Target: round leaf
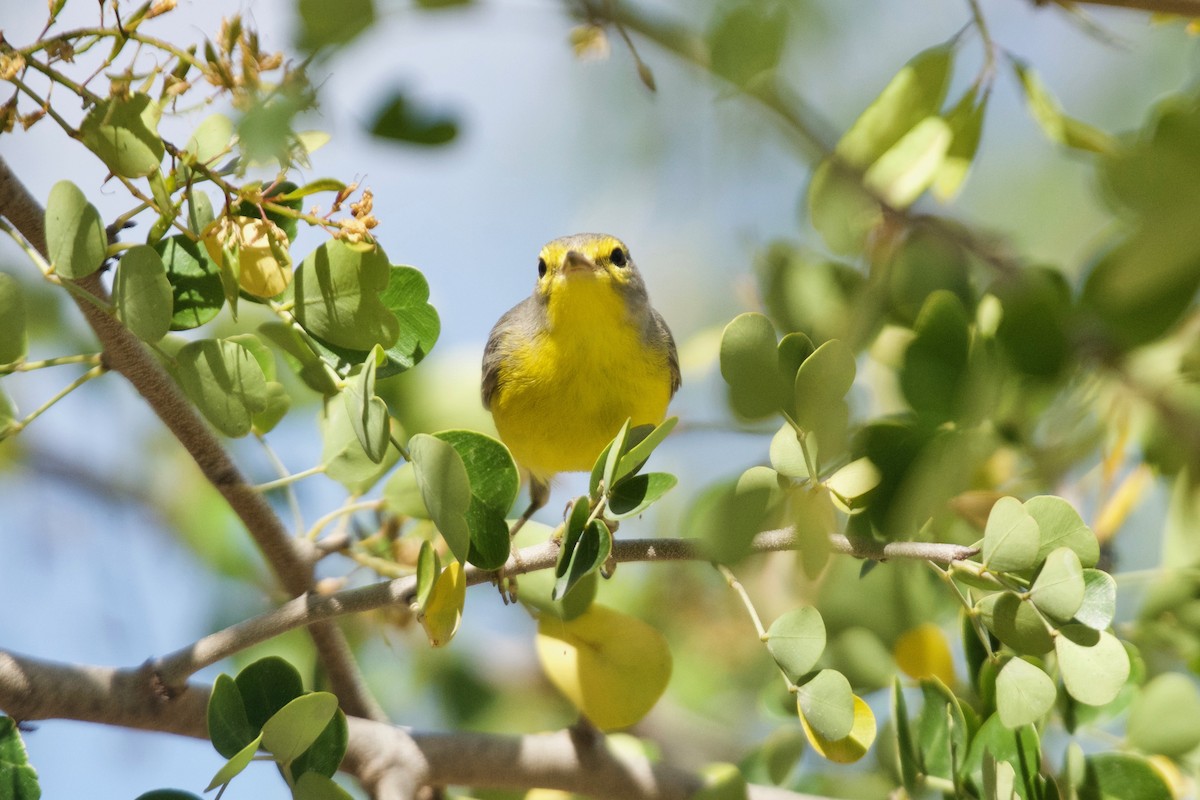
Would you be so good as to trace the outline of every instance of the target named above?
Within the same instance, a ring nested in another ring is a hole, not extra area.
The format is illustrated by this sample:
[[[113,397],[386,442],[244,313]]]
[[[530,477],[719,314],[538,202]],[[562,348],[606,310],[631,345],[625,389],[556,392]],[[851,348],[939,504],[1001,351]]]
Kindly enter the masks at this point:
[[[224,303],[224,297],[218,268],[211,260],[206,250],[198,243],[181,234],[161,240],[155,247],[162,258],[173,294],[171,330],[186,330],[205,324],[217,315]]]
[[[80,137],[84,144],[98,156],[114,174],[129,178],[136,178],[149,175],[158,169],[165,151],[164,145],[156,130],[162,110],[147,95],[138,93],[125,97],[111,97],[100,101],[89,111],[80,126]]]
[[[800,687],[797,692],[797,703],[800,716],[806,728],[810,730],[823,741],[837,741],[850,735],[855,723],[855,697],[848,681],[842,673],[831,669],[823,669]]]
[[[1018,499],[1006,496],[1001,498],[993,505],[985,527],[982,554],[984,567],[996,572],[1018,572],[1034,567],[1040,543],[1038,524]]]
[[[779,407],[776,334],[770,321],[763,314],[748,312],[735,317],[725,328],[722,334],[720,350],[720,367],[722,376],[729,386],[729,401],[736,414],[747,419],[755,419],[772,415]]]
[[[1164,673],[1155,677],[1142,687],[1131,707],[1127,732],[1130,742],[1145,752],[1161,754],[1173,758],[1180,758],[1200,745],[1200,697],[1193,679],[1181,673]]]
[[[299,672],[289,663],[279,656],[269,656],[251,663],[238,673],[235,682],[243,701],[248,722],[255,734],[261,729],[268,719],[292,700],[302,695],[304,690]]]
[[[414,435],[408,445],[416,473],[417,483],[429,514],[452,552],[460,562],[466,561],[470,550],[471,536],[466,516],[472,500],[470,479],[462,458],[452,445],[438,438],[424,434]]]
[[[519,474],[511,455],[506,447],[496,439],[474,431],[462,430],[439,431],[434,437],[449,444],[459,455],[466,471],[469,485],[470,501],[465,513],[466,522],[470,533],[470,552],[467,560],[483,569],[496,569],[507,561],[511,551],[509,528],[505,519],[519,491]]]
[[[240,751],[256,738],[259,726],[253,725],[248,720],[246,709],[241,693],[234,679],[227,675],[221,673],[214,683],[207,709],[207,725],[209,737],[218,753],[227,759],[236,757]]]
[[[322,422],[322,461],[327,476],[341,484],[354,493],[361,494],[370,489],[392,466],[399,459],[399,452],[393,448],[388,449],[385,457],[381,463],[374,462],[362,446],[347,413],[346,404],[336,398],[330,398],[325,404]],[[266,329],[260,329],[266,334]]]
[[[96,271],[105,259],[108,242],[105,227],[98,211],[88,201],[80,189],[68,180],[57,182],[52,188],[46,206],[45,225],[48,254],[56,273],[68,279],[80,279]]]
[[[1147,760],[1137,755],[1114,752],[1103,752],[1087,758],[1085,764],[1085,778],[1077,793],[1079,800],[1171,800],[1177,797],[1157,769]]]
[[[230,341],[207,339],[188,343],[176,355],[178,377],[184,391],[213,426],[226,435],[233,437],[245,436],[251,429],[253,417],[266,410],[268,398],[266,383],[261,367],[248,349]]]
[[[327,692],[312,692],[293,699],[268,719],[262,726],[262,746],[274,755],[279,762],[287,765],[309,748],[323,732],[338,710],[337,696]]]
[[[875,740],[877,727],[873,713],[865,701],[856,695],[853,698],[853,723],[849,735],[839,740],[829,740],[823,737],[812,728],[803,714],[800,715],[801,724],[809,741],[817,752],[825,758],[836,763],[852,763],[861,759]]]
[[[383,304],[379,294],[388,286],[391,268],[381,247],[363,253],[338,239],[321,245],[305,258],[296,272],[293,288],[296,320],[310,333],[337,346],[366,351],[378,344],[386,348],[396,343],[399,333],[399,324],[395,314]]]
[[[1019,653],[1029,655],[1041,655],[1054,647],[1054,642],[1048,632],[1044,623],[1032,604],[1011,592],[988,594],[975,605],[986,627],[1004,643]]]
[[[1037,496],[1025,502],[1026,509],[1038,524],[1041,540],[1038,553],[1038,561],[1042,560],[1059,547],[1067,547],[1075,552],[1084,568],[1094,568],[1099,558],[1099,546],[1094,534],[1071,505],[1064,499],[1054,496]]]
[[[113,299],[117,309],[118,319],[139,338],[147,342],[158,342],[170,328],[173,317],[173,296],[162,259],[156,250],[146,245],[138,245],[122,254],[113,287]]]
[[[935,677],[945,684],[952,685],[955,678],[952,658],[947,637],[940,627],[932,623],[922,623],[906,631],[898,637],[893,647],[893,655],[898,666],[910,677],[918,680]]]
[[[1105,572],[1095,569],[1084,569],[1082,573],[1085,587],[1082,604],[1075,613],[1075,620],[1097,630],[1104,630],[1111,624],[1115,614],[1116,592],[1116,582],[1112,576]]]
[[[671,656],[665,638],[657,630],[638,619],[594,603],[587,611],[570,621],[544,615],[538,622],[537,652],[542,668],[552,683],[597,727],[606,731],[627,727],[641,720],[665,690],[671,674]]]
[[[1012,658],[1004,665],[996,679],[996,706],[1004,727],[1012,729],[1037,722],[1053,707],[1056,697],[1055,683],[1043,670],[1020,658]]]
[[[778,665],[794,683],[811,671],[824,651],[826,643],[826,631],[822,617],[816,607],[806,606],[786,612],[775,620],[767,630],[766,646]]]
[[[1060,621],[1070,620],[1079,609],[1083,601],[1085,590],[1085,584],[1079,559],[1075,552],[1065,546],[1052,551],[1047,558],[1030,591],[1030,599],[1040,611]]]
[[[1059,629],[1059,635],[1055,637],[1055,648],[1064,685],[1072,697],[1084,704],[1098,706],[1104,705],[1114,700],[1130,675],[1130,663],[1127,651],[1115,637],[1106,632],[1099,632],[1082,625],[1069,625]]]
[[[807,193],[807,206],[813,228],[819,233],[831,251],[840,255],[856,255],[862,251],[869,233],[883,222],[883,214],[879,201],[863,188],[854,170],[848,169],[834,158],[827,158],[820,163],[812,174]]]

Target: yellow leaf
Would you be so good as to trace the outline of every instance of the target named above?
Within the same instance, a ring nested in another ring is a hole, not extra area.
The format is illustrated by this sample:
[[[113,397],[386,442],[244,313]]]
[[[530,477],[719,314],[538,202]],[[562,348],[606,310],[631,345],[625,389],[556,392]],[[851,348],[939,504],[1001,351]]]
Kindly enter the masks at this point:
[[[419,617],[432,646],[439,647],[448,644],[455,634],[460,624],[465,600],[466,581],[461,562],[453,561],[439,575],[435,581],[424,608]]]
[[[274,297],[286,289],[293,276],[288,236],[272,222],[244,217],[222,217],[204,231],[203,242],[211,259],[220,264],[223,248],[232,246],[238,253],[238,283],[241,289],[254,296],[264,298]]]
[[[537,651],[542,668],[552,683],[597,727],[606,731],[630,726],[646,715],[665,690],[671,674],[672,660],[665,638],[655,628],[636,618],[594,603],[587,611],[568,622],[549,615],[541,617],[538,626]]]
[[[812,729],[801,713],[800,720],[805,733],[810,743],[817,752],[825,758],[836,763],[852,763],[862,758],[873,743],[876,735],[876,723],[873,713],[864,700],[854,695],[854,722],[850,733],[842,739],[830,741],[823,738]]]
[[[955,682],[954,669],[949,645],[943,630],[932,623],[924,623],[905,632],[896,641],[893,650],[894,657],[901,670],[910,677],[917,680],[935,676],[948,686]]]
[[[1102,508],[1093,526],[1097,540],[1102,544],[1110,540],[1123,524],[1128,516],[1138,505],[1142,499],[1146,490],[1151,484],[1152,475],[1148,467],[1139,464],[1122,482]]]

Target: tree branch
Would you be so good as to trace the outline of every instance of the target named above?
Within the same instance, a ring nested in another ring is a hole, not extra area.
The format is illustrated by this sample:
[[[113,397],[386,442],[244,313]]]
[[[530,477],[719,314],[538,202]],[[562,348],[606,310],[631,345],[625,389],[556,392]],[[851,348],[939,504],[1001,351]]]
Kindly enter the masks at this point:
[[[474,733],[412,733],[381,722],[350,716],[348,749],[340,769],[356,777],[373,796],[382,800],[409,800],[420,785],[460,785],[485,788],[553,788],[601,798],[621,797],[631,800],[685,800],[703,784],[699,775],[608,747],[602,734],[580,728],[550,733],[509,736]],[[0,650],[0,709],[18,721],[70,719],[207,739],[208,686],[189,682],[180,692],[163,692],[147,666],[131,669],[60,664]],[[809,796],[766,787],[751,787],[752,800],[818,800]]]
[[[264,498],[247,483],[218,439],[145,346],[124,326],[90,302],[74,299],[101,343],[105,367],[124,375],[181,444],[243,523],[286,590],[293,596],[305,593],[311,587],[314,554],[291,537]],[[367,690],[343,634],[331,623],[318,623],[310,628],[322,664],[347,713],[382,720],[383,712]],[[48,258],[44,226],[44,210],[0,157],[0,211],[43,256]],[[97,273],[75,283],[97,297],[108,300]]]
[[[195,672],[245,649],[296,628],[320,623],[342,615],[362,612],[396,604],[408,607],[416,591],[416,580],[413,575],[323,595],[311,593],[301,595],[269,611],[209,635],[179,650],[148,662],[147,666],[165,687],[180,687]],[[911,541],[886,543],[850,538],[835,533],[829,537],[831,549],[837,553],[880,561],[896,558],[926,560],[943,565],[973,557],[979,549],[960,545]],[[709,561],[701,541],[693,539],[636,539],[613,541],[612,557],[616,562]],[[501,571],[483,570],[470,565],[464,574],[468,585],[492,582],[499,574],[514,576],[553,567],[557,562],[560,544],[553,540],[525,548],[512,555]],[[792,528],[786,528],[759,533],[750,545],[753,552],[794,551],[800,545]]]

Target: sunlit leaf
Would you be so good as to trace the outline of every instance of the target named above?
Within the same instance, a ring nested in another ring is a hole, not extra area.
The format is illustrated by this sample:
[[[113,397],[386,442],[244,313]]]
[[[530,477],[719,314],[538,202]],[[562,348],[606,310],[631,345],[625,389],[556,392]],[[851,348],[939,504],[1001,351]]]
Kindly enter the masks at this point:
[[[176,354],[176,369],[180,383],[184,391],[214,427],[227,436],[240,437],[250,432],[254,416],[267,408],[268,397],[265,379],[261,368],[249,350],[233,342],[225,340],[204,339],[187,344]]]
[[[997,500],[991,509],[984,532],[982,556],[984,566],[996,572],[1017,572],[1031,568],[1036,564],[1040,542],[1040,535],[1037,523],[1020,501],[1013,497],[1006,496]]]
[[[148,246],[138,245],[125,252],[120,259],[113,288],[113,301],[116,306],[118,319],[143,341],[156,342],[167,334],[173,318],[173,305],[172,288],[167,278],[164,263],[156,250]]]
[[[7,716],[0,716],[0,783],[4,788],[6,797],[10,800],[37,800],[42,796],[35,769],[29,763],[25,747],[16,722]]]
[[[825,758],[836,763],[852,763],[861,759],[873,744],[876,734],[876,723],[874,715],[867,703],[855,694],[853,700],[853,724],[850,732],[846,737],[831,741],[822,737],[809,725],[803,713],[800,719],[806,735],[816,751]]]
[[[231,757],[216,773],[205,790],[207,792],[222,785],[226,784],[243,771],[251,762],[258,750],[262,740],[262,734],[260,733],[241,750]]]
[[[407,444],[416,472],[417,481],[423,499],[432,519],[452,552],[460,562],[467,561],[471,542],[470,531],[466,515],[471,503],[471,489],[470,480],[462,458],[452,445],[440,439],[423,434],[416,434]]]
[[[466,580],[462,562],[452,560],[437,577],[421,612],[419,618],[432,647],[441,647],[447,645],[455,635],[461,622],[465,602]]]
[[[1079,558],[1070,548],[1062,547],[1050,552],[1030,591],[1030,599],[1039,610],[1053,618],[1062,621],[1071,620],[1082,604],[1085,592],[1085,584]]]
[[[158,169],[165,152],[165,147],[156,130],[162,109],[145,94],[136,93],[125,97],[115,96],[98,101],[85,117],[80,126],[80,140],[98,156],[113,173],[128,178],[137,178],[149,175]]]
[[[384,305],[379,294],[388,287],[391,269],[386,255],[379,248],[366,252],[358,251],[338,239],[321,245],[305,258],[296,272],[293,287],[296,304],[294,313],[298,322],[312,334],[339,346],[366,352],[378,343],[386,349],[396,342],[399,332],[399,324],[395,314]]]
[[[1127,651],[1116,638],[1107,632],[1097,631],[1082,625],[1069,625],[1060,629],[1055,639],[1055,648],[1063,682],[1071,696],[1083,704],[1098,706],[1112,702],[1130,675],[1130,661]]]
[[[311,746],[325,729],[338,710],[338,701],[336,696],[328,692],[310,692],[292,700],[268,719],[262,726],[262,745],[282,763],[290,763]]]
[[[776,619],[767,630],[766,646],[778,665],[793,682],[797,682],[813,668],[824,651],[826,643],[826,629],[820,613],[814,606],[804,606],[787,612]]]
[[[316,772],[305,772],[296,780],[292,795],[292,800],[353,800],[353,796],[327,776]]]
[[[98,211],[88,201],[80,189],[70,181],[62,180],[52,187],[46,206],[45,231],[48,255],[56,273],[67,279],[80,279],[96,271],[104,261],[108,243],[105,227]]]
[[[928,622],[914,626],[899,636],[893,646],[893,656],[900,669],[911,678],[919,680],[934,677],[947,685],[953,685],[955,681],[954,667],[948,641],[944,632],[939,626]]]
[[[892,207],[902,209],[912,204],[934,181],[943,163],[952,139],[952,132],[948,123],[940,116],[932,115],[920,121],[874,162],[864,173],[863,184]]]
[[[1056,690],[1054,682],[1044,671],[1022,659],[1013,657],[1000,670],[996,683],[996,704],[1000,718],[1005,727],[1013,729],[1039,721],[1053,706],[1056,698]]]
[[[0,364],[16,362],[24,357],[27,351],[26,310],[21,288],[17,280],[7,273],[0,272]]]
[[[1078,790],[1078,800],[1125,800],[1130,797],[1139,800],[1172,800],[1177,797],[1157,769],[1146,758],[1129,753],[1104,752],[1086,757],[1085,778]]]
[[[952,139],[943,161],[938,169],[930,191],[939,202],[948,203],[958,195],[974,160],[981,137],[986,107],[990,94],[986,93],[980,99],[973,88],[966,92],[946,117],[952,133]]]

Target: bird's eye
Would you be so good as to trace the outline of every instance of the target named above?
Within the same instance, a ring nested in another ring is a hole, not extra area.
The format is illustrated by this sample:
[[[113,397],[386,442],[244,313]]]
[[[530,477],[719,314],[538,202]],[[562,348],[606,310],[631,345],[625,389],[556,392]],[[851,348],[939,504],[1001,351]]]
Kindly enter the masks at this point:
[[[627,263],[627,257],[625,252],[622,248],[618,247],[611,252],[610,259],[611,263],[618,267],[624,267]]]
[[[544,277],[547,271],[547,264],[543,258],[539,258],[538,263],[538,269],[539,277]]]

